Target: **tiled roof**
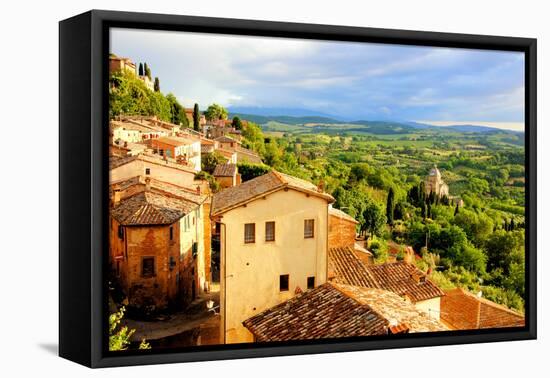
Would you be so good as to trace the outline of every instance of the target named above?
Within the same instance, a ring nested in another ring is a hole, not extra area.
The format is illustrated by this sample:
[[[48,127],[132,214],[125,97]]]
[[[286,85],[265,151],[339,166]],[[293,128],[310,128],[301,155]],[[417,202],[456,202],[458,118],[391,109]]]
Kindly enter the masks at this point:
[[[455,329],[472,329],[495,328],[522,327],[525,325],[525,319],[523,315],[484,298],[479,298],[473,294],[459,288],[446,291],[446,296],[441,299],[441,319],[451,327]]]
[[[300,191],[323,198],[329,202],[334,202],[334,198],[330,195],[326,193],[318,191],[316,186],[304,180],[274,171],[268,173],[245,182],[237,186],[225,189],[215,194],[212,201],[211,215],[215,216],[242,205],[261,197],[284,188],[288,188]]]
[[[153,139],[151,143],[161,143],[176,147],[181,146],[192,144],[196,142],[196,140],[189,138],[178,136],[179,137],[168,136],[164,136],[166,137],[161,137],[157,139]]]
[[[111,156],[109,160],[109,169],[111,170],[119,167],[129,163],[135,160],[139,160],[150,163],[176,169],[190,173],[194,175],[196,174],[195,170],[189,167],[179,164],[172,160],[173,161],[159,157],[159,155],[152,155],[145,152],[134,156],[116,157]]]
[[[214,140],[218,142],[225,143],[236,143],[238,144],[241,143],[232,138],[225,136],[221,136],[214,139]]]
[[[237,167],[235,164],[227,163],[225,164],[220,164],[216,166],[213,172],[213,176],[218,177],[234,177],[237,171]]]
[[[378,289],[336,284],[335,286],[347,295],[353,298],[359,302],[368,306],[383,318],[388,320],[389,324],[392,326],[406,325],[410,333],[423,332],[432,332],[449,330],[441,322],[431,317],[423,311],[418,309],[409,301],[390,291]]]
[[[142,176],[138,176],[112,183],[110,184],[110,195],[116,189],[120,190],[122,197],[118,205],[115,206],[112,211],[112,216],[123,225],[144,225],[171,224],[180,218],[196,208],[207,200],[207,196],[198,192],[195,188],[186,188],[152,178],[146,178]],[[145,180],[149,180],[149,188],[146,184]]]
[[[350,285],[368,287],[378,288],[379,286],[375,279],[369,271],[364,263],[356,256],[351,248],[347,247],[337,247],[335,248],[330,248],[328,255],[328,262],[329,276],[333,276],[332,282]]]
[[[400,295],[408,297],[413,302],[417,302],[445,295],[443,291],[427,278],[427,276],[412,264],[401,261],[402,262],[387,263],[376,265],[366,265],[366,267],[375,279],[381,289],[388,290]]]
[[[152,191],[141,192],[123,200],[111,210],[111,214],[119,223],[126,226],[161,225],[172,224],[184,216],[197,207],[197,204],[187,201],[171,197]]]
[[[243,325],[255,335],[257,341],[263,342],[270,341],[281,341],[307,339],[336,338],[359,336],[384,335],[387,331],[388,322],[366,305],[360,303],[354,299],[346,295],[331,284],[327,283],[298,295],[293,298],[244,321]]]
[[[331,207],[329,209],[329,215],[337,217],[340,219],[345,220],[358,224],[359,222],[351,216],[346,213],[343,211],[342,210]]]
[[[237,158],[239,162],[246,162],[256,164],[261,164],[262,162],[261,157],[256,153],[255,152],[245,148],[239,146],[239,147],[235,148],[235,152],[237,153]]]

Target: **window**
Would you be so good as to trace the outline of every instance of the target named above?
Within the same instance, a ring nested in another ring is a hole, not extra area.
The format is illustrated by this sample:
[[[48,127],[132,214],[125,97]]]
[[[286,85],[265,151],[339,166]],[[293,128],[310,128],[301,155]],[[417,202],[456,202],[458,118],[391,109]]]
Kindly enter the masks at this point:
[[[173,240],[173,235],[174,237],[173,232],[173,226],[170,226],[169,230],[169,234],[170,240]]]
[[[281,292],[290,290],[289,289],[289,276],[288,274],[286,275],[280,275],[280,290]]]
[[[145,174],[148,175],[150,175],[150,168],[146,168],[145,170]]]
[[[159,154],[160,156],[164,156],[164,150],[163,149],[159,149]]]
[[[265,240],[266,242],[275,241],[275,221],[265,222]]]
[[[124,231],[123,226],[119,225],[118,228],[118,235],[119,239],[124,240]]]
[[[142,260],[142,276],[145,277],[151,277],[155,275],[155,258],[153,257],[144,257]]]
[[[312,277],[308,277],[307,280],[307,288],[309,289],[313,289],[315,286],[315,278],[313,275]]]
[[[246,243],[255,243],[255,223],[248,223],[250,224],[245,224],[245,228],[244,241]]]
[[[304,238],[313,238],[314,236],[314,219],[308,219],[304,220]]]

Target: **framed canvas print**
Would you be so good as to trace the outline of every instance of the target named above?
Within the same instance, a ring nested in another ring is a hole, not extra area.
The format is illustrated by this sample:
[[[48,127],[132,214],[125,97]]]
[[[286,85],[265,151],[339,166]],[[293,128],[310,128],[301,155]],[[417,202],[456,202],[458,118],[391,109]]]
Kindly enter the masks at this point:
[[[91,367],[97,367],[531,339],[536,336],[536,43],[533,39],[102,11],[92,11],[60,22],[60,356]]]

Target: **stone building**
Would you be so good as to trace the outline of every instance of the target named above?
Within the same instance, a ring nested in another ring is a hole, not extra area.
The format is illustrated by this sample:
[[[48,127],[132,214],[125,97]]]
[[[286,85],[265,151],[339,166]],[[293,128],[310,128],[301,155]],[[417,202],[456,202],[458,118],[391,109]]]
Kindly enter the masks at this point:
[[[445,196],[449,196],[449,188],[447,184],[442,180],[441,174],[439,170],[435,164],[434,167],[430,170],[428,175],[425,180],[425,190],[427,194],[434,192],[436,196],[442,197]]]
[[[255,336],[242,325],[243,321],[304,291],[318,286],[326,282],[326,274],[328,235],[328,205],[334,201],[333,197],[306,181],[274,171],[219,192],[212,197],[211,219],[219,224],[221,261],[220,288],[221,343],[252,342]]]
[[[173,158],[180,164],[187,166],[193,169],[197,172],[201,170],[201,144],[199,139],[188,137],[177,137],[171,136],[169,137],[162,137],[151,141],[151,148],[162,157]]]
[[[112,273],[119,287],[127,298],[129,306],[142,309],[183,308],[204,291],[208,279],[206,265],[210,251],[205,249],[205,230],[210,227],[204,225],[205,215],[203,205],[208,198],[198,192],[153,179],[138,176],[127,180],[112,183],[110,189],[111,202],[110,223],[110,264]]]

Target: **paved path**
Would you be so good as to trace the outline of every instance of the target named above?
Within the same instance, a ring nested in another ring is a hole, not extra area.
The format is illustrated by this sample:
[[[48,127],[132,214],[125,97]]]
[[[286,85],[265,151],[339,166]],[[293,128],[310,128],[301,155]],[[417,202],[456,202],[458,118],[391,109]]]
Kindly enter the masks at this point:
[[[147,340],[154,340],[176,335],[200,327],[203,323],[215,321],[213,317],[219,317],[219,315],[214,315],[213,311],[208,311],[206,307],[206,300],[213,300],[215,303],[214,307],[219,305],[219,291],[204,294],[196,300],[184,311],[171,315],[169,319],[154,321],[141,321],[128,318],[124,320],[125,324],[131,329],[135,329],[135,333],[131,336],[131,341],[139,341],[145,338]]]

